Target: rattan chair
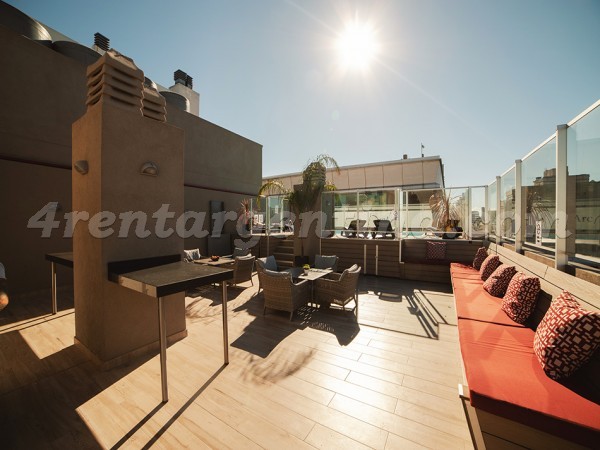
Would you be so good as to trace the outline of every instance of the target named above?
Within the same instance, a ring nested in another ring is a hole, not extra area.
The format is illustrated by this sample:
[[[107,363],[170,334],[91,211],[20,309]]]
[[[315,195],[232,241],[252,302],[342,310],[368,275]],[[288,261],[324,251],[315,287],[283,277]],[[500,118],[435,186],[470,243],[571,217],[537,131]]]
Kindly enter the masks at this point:
[[[315,255],[314,267],[318,269],[332,269],[333,272],[336,272],[339,259],[336,255],[332,255],[328,256],[324,255]]]
[[[258,275],[259,285],[257,293],[259,293],[262,288],[262,276],[265,270],[269,270],[275,272],[279,272],[283,273],[286,272],[291,274],[292,278],[297,278],[303,271],[303,267],[294,267],[285,269],[280,271],[274,256],[265,257],[256,259],[255,266]]]
[[[291,273],[287,272],[276,272],[265,269],[262,273],[260,280],[264,293],[264,307],[263,314],[266,314],[267,308],[286,311],[290,312],[290,321],[292,320],[293,314],[296,309],[308,303],[310,299],[310,285],[308,280],[303,280],[297,283],[293,283]]]
[[[345,305],[354,299],[355,305],[354,311],[358,316],[358,301],[357,286],[361,267],[356,264],[345,270],[341,274],[335,273],[331,273],[324,277],[315,280],[314,291],[315,302],[327,306],[334,304],[341,306],[345,312]]]
[[[228,283],[233,285],[237,285],[239,283],[247,281],[251,281],[253,286],[253,282],[252,277],[255,257],[251,255],[246,256],[241,256],[235,257],[235,261],[232,267],[234,271],[233,277]]]

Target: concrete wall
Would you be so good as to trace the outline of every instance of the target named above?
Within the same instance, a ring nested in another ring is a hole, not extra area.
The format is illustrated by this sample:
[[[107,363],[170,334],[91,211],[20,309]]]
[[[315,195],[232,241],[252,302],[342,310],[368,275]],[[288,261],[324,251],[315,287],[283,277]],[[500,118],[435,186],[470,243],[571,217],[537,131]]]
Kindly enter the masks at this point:
[[[27,220],[48,202],[59,201],[62,207],[55,217],[62,218],[71,208],[71,125],[85,113],[86,82],[84,65],[0,26],[0,144],[0,236],[0,259],[6,266],[11,294],[50,288],[49,264],[44,259],[44,253],[72,250],[71,240],[62,238],[64,225],[62,220],[60,229],[53,231],[51,239],[42,239],[40,230],[27,230]],[[183,129],[185,133],[184,154],[185,210],[208,211],[208,200],[224,200],[226,209],[238,210],[240,201],[255,194],[260,186],[262,177],[262,146],[200,118],[173,108],[168,108],[167,122]],[[59,268],[58,283],[70,282],[71,276]],[[206,241],[192,239],[185,242],[186,249]],[[49,163],[51,167],[38,163]]]

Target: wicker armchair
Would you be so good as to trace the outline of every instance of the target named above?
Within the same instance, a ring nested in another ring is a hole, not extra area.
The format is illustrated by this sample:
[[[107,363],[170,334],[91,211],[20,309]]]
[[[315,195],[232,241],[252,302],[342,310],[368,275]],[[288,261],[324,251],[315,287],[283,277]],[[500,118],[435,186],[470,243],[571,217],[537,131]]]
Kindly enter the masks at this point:
[[[336,272],[339,259],[340,258],[335,255],[328,256],[324,255],[315,255],[314,267],[318,269],[332,269],[333,272]]]
[[[264,307],[263,314],[265,314],[267,308],[286,311],[290,312],[290,321],[291,321],[295,310],[301,306],[307,304],[310,298],[310,285],[308,280],[304,280],[297,283],[293,283],[291,273],[287,272],[276,272],[268,270],[264,270],[261,275],[260,282],[264,292]]]
[[[356,264],[342,272],[342,274],[332,273],[324,277],[315,280],[314,291],[315,301],[323,305],[328,305],[335,304],[341,306],[345,311],[345,305],[354,299],[355,303],[355,311],[358,315],[358,305],[357,284],[361,268]]]
[[[262,277],[265,270],[269,270],[275,272],[279,272],[283,273],[286,272],[291,274],[292,278],[297,278],[303,271],[303,267],[294,267],[285,269],[280,271],[274,256],[265,257],[256,259],[255,265],[259,281],[259,285],[257,293],[259,293],[262,288]]]
[[[249,255],[247,256],[240,256],[236,257],[234,262],[233,267],[234,272],[232,280],[229,281],[229,284],[236,285],[239,283],[244,282],[250,280],[253,286],[252,276],[255,258],[253,255]]]

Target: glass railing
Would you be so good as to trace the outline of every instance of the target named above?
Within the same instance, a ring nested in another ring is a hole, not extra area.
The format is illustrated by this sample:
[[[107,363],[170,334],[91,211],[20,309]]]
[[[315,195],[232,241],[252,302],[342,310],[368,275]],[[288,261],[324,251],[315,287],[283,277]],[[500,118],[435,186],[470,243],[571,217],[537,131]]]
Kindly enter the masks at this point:
[[[473,217],[469,203],[471,188],[426,189],[420,190],[406,190],[395,189],[344,191],[323,192],[321,201],[323,217],[321,237],[376,239],[425,238],[439,238],[452,239],[471,236]],[[482,237],[482,218],[478,215],[478,236]]]
[[[568,230],[573,230],[573,235],[567,237],[567,251],[570,258],[593,258],[596,262],[600,261],[600,107],[597,107],[567,128],[567,159],[568,171],[566,213]]]
[[[556,137],[552,137],[522,160],[522,174],[521,181],[523,200],[525,204],[525,218],[524,243],[529,245],[553,249],[555,242],[555,229],[556,179]]]
[[[259,198],[253,198],[251,201],[251,234],[262,234],[289,233],[293,232],[293,225],[292,216],[290,212],[289,202],[286,196],[282,195],[272,195]]]
[[[503,239],[514,240],[516,231],[515,226],[515,191],[516,187],[515,172],[515,167],[513,167],[501,176],[500,189],[500,203],[499,207],[500,221],[500,235]]]
[[[495,241],[496,239],[496,230],[497,200],[497,184],[495,180],[488,187],[487,202],[488,208],[487,212],[488,220],[489,233],[488,237]]]

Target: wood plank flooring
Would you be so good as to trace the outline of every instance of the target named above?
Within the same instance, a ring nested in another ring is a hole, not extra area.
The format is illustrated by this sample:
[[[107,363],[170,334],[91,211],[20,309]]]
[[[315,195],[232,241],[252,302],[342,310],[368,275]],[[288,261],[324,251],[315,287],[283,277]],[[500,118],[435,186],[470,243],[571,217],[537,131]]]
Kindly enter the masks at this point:
[[[66,292],[61,292],[60,314],[48,316],[49,299],[44,296],[13,303],[0,315],[0,437],[3,448],[294,448],[405,449],[416,448],[473,448],[456,389],[461,375],[456,327],[440,318],[436,339],[388,330],[391,314],[406,327],[419,327],[397,311],[390,314],[390,305],[373,294],[377,292],[411,294],[433,298],[438,307],[448,299],[448,286],[409,284],[404,280],[364,278],[361,291],[369,326],[356,323],[352,312],[302,308],[289,323],[287,312],[262,314],[262,295],[248,283],[229,290],[230,365],[223,367],[220,288],[205,288],[185,298],[189,337],[168,347],[169,403],[161,404],[159,356],[147,356],[130,365],[103,372],[97,369],[73,347],[74,314]],[[445,309],[440,316],[452,317]]]

